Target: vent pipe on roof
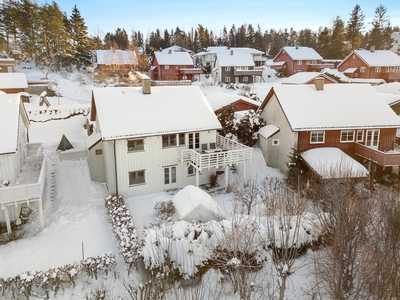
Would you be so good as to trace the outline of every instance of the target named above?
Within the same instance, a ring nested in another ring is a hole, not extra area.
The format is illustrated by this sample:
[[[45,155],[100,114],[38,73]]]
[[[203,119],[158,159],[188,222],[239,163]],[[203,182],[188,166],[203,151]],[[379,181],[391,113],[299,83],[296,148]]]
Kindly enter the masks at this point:
[[[370,50],[373,54],[375,51],[375,46],[370,46]]]
[[[315,83],[315,87],[317,91],[325,90],[324,89],[324,78],[322,77],[317,77],[317,79],[316,77],[314,81]]]
[[[295,47],[297,49],[299,49],[299,45],[297,43]]]
[[[234,51],[232,50],[230,50],[230,55],[233,55],[234,53]]]
[[[145,75],[143,75],[142,78],[142,86],[143,94],[151,94],[151,81],[149,77]]]
[[[172,54],[172,50],[171,49],[167,52],[170,54]]]

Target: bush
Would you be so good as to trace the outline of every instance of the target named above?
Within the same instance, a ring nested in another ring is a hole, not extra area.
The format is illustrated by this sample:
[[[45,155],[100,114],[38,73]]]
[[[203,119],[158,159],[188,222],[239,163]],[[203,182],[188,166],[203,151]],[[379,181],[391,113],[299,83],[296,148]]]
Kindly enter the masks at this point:
[[[236,135],[239,141],[245,145],[251,147],[257,142],[258,138],[258,132],[260,128],[266,125],[266,122],[261,118],[259,113],[256,113],[252,110],[250,110],[249,113],[244,116],[236,127]]]
[[[234,134],[234,116],[235,110],[233,106],[232,105],[228,105],[228,106],[223,107],[218,114],[217,117],[221,124],[222,128],[221,130],[218,130],[218,134],[222,136],[226,136],[230,134]]]
[[[172,200],[167,200],[169,201],[160,201],[155,204],[154,209],[158,218],[162,220],[166,220],[170,218],[175,214],[176,210]]]

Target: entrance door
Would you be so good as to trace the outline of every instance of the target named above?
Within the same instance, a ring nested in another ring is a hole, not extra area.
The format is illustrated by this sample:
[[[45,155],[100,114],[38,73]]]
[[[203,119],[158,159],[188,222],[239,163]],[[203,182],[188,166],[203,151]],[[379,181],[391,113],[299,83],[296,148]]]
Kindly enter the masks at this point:
[[[366,137],[366,146],[376,149],[378,149],[379,143],[379,130],[377,129],[375,130],[367,130]]]
[[[164,170],[164,190],[174,189],[177,188],[176,170],[176,166],[173,166],[169,167],[165,167]]]

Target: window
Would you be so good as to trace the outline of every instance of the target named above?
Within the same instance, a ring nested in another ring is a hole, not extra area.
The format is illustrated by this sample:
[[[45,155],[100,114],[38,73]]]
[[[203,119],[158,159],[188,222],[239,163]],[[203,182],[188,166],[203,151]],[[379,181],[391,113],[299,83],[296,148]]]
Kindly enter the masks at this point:
[[[353,59],[357,58],[356,57],[356,55],[353,55]]]
[[[200,147],[200,142],[199,133],[190,133],[189,136],[189,149],[199,149]]]
[[[176,167],[168,167],[164,168],[164,184],[169,184],[176,183]]]
[[[95,155],[98,156],[98,155],[102,155],[102,149],[98,149],[96,150],[95,151]]]
[[[165,65],[165,70],[169,70],[169,65]]]
[[[188,176],[196,174],[195,173],[193,165],[190,165],[188,168]]]
[[[175,146],[177,145],[176,134],[170,134],[168,135],[162,135],[162,147],[168,147]]]
[[[315,60],[307,60],[306,64],[308,65],[312,65],[317,63],[317,61]]]
[[[139,170],[141,171],[137,171],[129,172],[129,184],[130,186],[134,185],[145,184],[145,170]]]
[[[324,143],[324,131],[313,131],[312,130],[311,135],[310,143]]]
[[[225,82],[230,82],[231,80],[231,78],[229,77],[225,77]]]
[[[297,63],[298,65],[302,65],[302,60],[298,60]]]
[[[366,135],[366,146],[374,148],[378,148],[379,140],[379,130],[367,130]]]
[[[375,73],[380,73],[381,71],[381,67],[375,67]]]
[[[177,65],[175,65],[175,70],[178,70],[179,68],[179,66]]]
[[[229,67],[225,67],[225,71],[228,71],[226,72],[231,71],[231,68]]]
[[[365,73],[366,72],[366,68],[367,67],[364,66],[360,67],[360,71],[361,73]]]
[[[279,146],[279,139],[273,139],[272,142],[272,146]]]
[[[128,140],[127,144],[128,152],[141,151],[145,150],[144,149],[144,141],[143,139],[139,139],[137,140]]]
[[[178,137],[179,141],[179,145],[185,145],[185,133],[180,133]]]
[[[364,130],[357,130],[357,142],[359,142],[363,141],[364,135]]]
[[[182,78],[182,80],[187,80],[187,75],[183,75]]]
[[[342,130],[341,133],[341,142],[354,142],[354,130]]]
[[[244,77],[243,78],[243,82],[248,82],[248,77],[246,76]]]

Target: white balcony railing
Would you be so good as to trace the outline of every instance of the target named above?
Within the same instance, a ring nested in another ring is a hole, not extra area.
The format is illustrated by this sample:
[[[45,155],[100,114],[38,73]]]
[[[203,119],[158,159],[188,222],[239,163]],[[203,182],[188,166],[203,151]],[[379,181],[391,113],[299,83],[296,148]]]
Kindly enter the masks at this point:
[[[229,165],[242,163],[246,164],[251,162],[252,150],[251,148],[239,143],[221,136],[217,135],[216,144],[217,148],[210,153],[200,153],[195,150],[191,149],[187,149],[177,148],[177,155],[178,159],[182,162],[188,162],[198,169],[201,170],[207,168],[225,166]]]

